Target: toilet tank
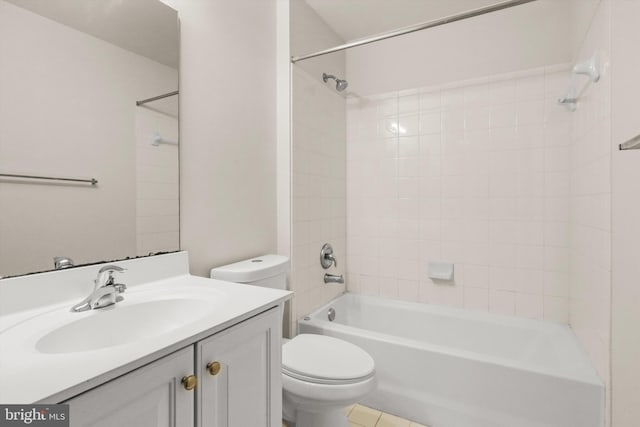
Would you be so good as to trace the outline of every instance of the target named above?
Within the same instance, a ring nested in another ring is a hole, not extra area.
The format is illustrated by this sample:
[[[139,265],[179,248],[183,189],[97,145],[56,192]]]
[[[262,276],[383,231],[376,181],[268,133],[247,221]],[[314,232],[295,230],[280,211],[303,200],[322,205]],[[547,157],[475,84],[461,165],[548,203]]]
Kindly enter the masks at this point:
[[[238,262],[213,268],[210,271],[210,277],[216,279],[271,288],[286,290],[286,276],[290,266],[289,258],[285,256],[271,254],[261,256]]]

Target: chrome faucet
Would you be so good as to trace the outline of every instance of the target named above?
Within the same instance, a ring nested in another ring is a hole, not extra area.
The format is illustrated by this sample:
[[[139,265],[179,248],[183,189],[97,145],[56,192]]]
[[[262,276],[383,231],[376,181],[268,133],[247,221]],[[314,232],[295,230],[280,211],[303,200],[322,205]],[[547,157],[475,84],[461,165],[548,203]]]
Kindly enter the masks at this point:
[[[335,275],[326,273],[324,276],[324,282],[325,284],[330,283],[335,283],[344,284],[344,279],[343,275]]]
[[[106,265],[99,269],[97,277],[94,281],[94,289],[91,294],[82,301],[71,308],[72,312],[80,312],[92,309],[97,309],[109,306],[114,304],[124,299],[121,295],[126,289],[126,285],[122,284],[116,283],[113,274],[125,272],[127,269],[114,265]]]
[[[74,260],[68,257],[54,257],[54,267],[56,270],[74,267]]]

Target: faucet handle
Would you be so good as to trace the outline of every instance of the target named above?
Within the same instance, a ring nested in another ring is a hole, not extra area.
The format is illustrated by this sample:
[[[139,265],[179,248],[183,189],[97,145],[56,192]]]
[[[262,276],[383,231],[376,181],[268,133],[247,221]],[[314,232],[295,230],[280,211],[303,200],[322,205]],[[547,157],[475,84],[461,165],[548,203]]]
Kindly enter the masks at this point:
[[[332,245],[326,242],[321,249],[320,258],[321,266],[325,269],[330,268],[332,264],[337,268],[337,260],[334,255]]]
[[[115,265],[106,265],[99,269],[98,274],[104,273],[105,272],[109,272],[113,273],[114,272],[123,272],[127,270],[126,268]]]
[[[106,265],[99,269],[97,277],[94,282],[96,288],[102,287],[104,286],[113,285],[114,281],[113,273],[120,273],[125,271],[128,269],[115,265]]]
[[[113,286],[118,293],[123,293],[127,288],[128,287],[124,284],[115,283],[117,284],[113,284]]]

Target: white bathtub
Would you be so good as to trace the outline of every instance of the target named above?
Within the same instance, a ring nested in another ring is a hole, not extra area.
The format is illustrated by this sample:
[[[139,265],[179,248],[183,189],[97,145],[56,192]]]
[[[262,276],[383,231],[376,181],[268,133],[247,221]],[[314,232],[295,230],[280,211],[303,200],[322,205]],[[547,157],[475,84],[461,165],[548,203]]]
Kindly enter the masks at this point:
[[[379,387],[361,403],[434,427],[602,427],[604,423],[604,387],[568,326],[553,323],[345,293],[298,323],[298,332],[324,334],[344,339],[358,345],[370,353],[375,360]],[[336,312],[335,321],[328,321],[327,311],[331,306]]]

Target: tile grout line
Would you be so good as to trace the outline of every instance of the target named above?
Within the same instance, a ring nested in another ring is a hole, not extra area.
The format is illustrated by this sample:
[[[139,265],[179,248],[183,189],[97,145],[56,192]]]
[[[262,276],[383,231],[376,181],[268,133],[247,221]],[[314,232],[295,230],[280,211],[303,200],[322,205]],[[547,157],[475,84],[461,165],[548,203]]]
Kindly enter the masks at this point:
[[[367,422],[366,425],[361,424],[351,420],[350,417],[354,410],[358,404],[355,404],[351,406],[345,411],[350,427],[377,427],[382,425],[380,423],[384,415],[388,415],[392,417],[400,419],[402,421],[408,422],[410,427],[417,425],[421,427],[427,427],[413,421],[403,418],[398,417],[392,414],[387,413],[379,410],[362,405],[362,407],[379,413],[373,424]],[[285,427],[290,426],[283,420],[282,425]]]
[[[374,427],[377,427],[379,422],[381,418],[383,413],[381,412],[376,421],[374,425]]]

